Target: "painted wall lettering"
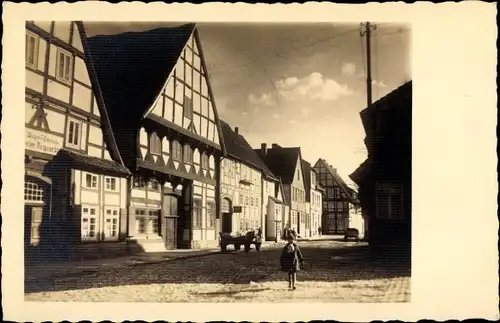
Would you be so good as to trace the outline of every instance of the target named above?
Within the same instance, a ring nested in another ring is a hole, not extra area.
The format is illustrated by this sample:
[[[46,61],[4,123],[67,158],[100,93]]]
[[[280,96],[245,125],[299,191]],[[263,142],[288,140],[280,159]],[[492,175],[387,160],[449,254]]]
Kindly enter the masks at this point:
[[[63,138],[55,135],[27,128],[25,130],[25,148],[30,150],[49,154],[54,155],[62,148],[63,144]]]

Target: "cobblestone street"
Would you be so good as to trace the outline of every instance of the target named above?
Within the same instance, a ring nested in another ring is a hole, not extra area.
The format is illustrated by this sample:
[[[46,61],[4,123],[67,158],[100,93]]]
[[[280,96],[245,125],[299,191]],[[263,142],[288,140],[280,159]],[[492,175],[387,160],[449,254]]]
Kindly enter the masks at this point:
[[[122,266],[116,266],[51,276],[43,278],[30,277],[26,284],[25,300],[30,301],[103,301],[182,302],[267,302],[271,301],[288,302],[410,302],[410,274],[409,265],[400,264],[397,259],[370,259],[366,244],[348,243],[330,240],[299,242],[306,261],[306,267],[298,273],[297,291],[287,290],[286,274],[279,271],[280,247],[270,247],[260,251],[218,253],[182,259],[173,259],[160,262]]]

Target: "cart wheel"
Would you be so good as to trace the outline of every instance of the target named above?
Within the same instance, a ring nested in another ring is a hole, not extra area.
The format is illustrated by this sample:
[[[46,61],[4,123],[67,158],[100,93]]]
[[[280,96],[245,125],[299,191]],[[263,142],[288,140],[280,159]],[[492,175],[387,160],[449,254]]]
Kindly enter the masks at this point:
[[[255,245],[256,251],[260,251],[261,247],[261,244],[259,243]]]
[[[248,252],[250,251],[251,247],[249,244],[246,244],[244,248],[245,248],[245,252],[249,253]]]
[[[239,251],[241,246],[240,244],[235,244],[234,246],[236,251]]]
[[[227,246],[225,245],[221,245],[220,248],[222,252],[225,252],[227,250]]]

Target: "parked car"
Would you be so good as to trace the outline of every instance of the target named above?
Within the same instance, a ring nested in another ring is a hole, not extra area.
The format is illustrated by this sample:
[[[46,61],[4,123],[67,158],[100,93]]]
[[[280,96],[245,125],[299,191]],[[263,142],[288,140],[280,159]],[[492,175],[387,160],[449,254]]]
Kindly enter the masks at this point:
[[[347,228],[345,232],[344,239],[344,241],[347,241],[352,238],[356,240],[356,242],[359,242],[359,230],[355,228]]]

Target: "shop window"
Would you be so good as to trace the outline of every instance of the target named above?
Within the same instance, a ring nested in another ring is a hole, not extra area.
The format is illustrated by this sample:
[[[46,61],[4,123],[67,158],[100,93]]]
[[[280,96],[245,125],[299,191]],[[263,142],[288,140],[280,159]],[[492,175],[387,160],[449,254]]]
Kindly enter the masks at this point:
[[[81,223],[81,238],[84,240],[97,240],[97,228],[98,224],[97,207],[91,207],[83,206],[82,208]]]
[[[26,66],[28,66],[35,69],[37,68],[39,41],[39,37],[36,35],[30,32],[26,31],[26,55],[25,60]]]
[[[105,229],[104,227],[105,234],[105,238],[115,239],[118,238],[119,220],[119,212],[118,208],[106,208],[105,215]]]
[[[85,176],[84,187],[92,189],[97,189],[98,187],[98,176],[93,174],[87,173],[85,173]]]
[[[161,213],[161,209],[151,209],[147,210],[145,209],[139,208],[135,210],[136,224],[136,234],[142,235],[151,234],[159,234],[159,217]]]
[[[39,185],[33,182],[25,181],[24,186],[24,198],[25,202],[42,203],[43,203],[43,188]]]
[[[116,178],[110,177],[105,177],[105,187],[106,191],[111,191],[115,192],[118,191],[117,180]]]

